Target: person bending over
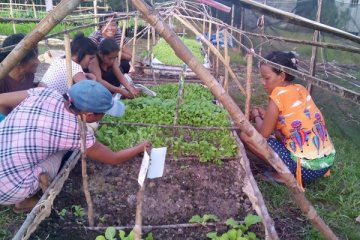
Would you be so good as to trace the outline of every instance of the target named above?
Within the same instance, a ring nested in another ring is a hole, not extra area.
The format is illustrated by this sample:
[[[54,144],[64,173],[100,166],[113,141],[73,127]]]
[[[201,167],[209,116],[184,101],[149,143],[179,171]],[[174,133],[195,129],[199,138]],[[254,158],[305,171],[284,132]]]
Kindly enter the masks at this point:
[[[53,89],[47,88],[35,88],[25,91],[7,93],[0,95],[0,106],[11,107],[15,108],[0,124],[0,204],[5,205],[15,204],[14,212],[30,211],[38,200],[35,195],[40,188],[45,189],[58,172],[63,155],[70,150],[80,149],[80,136],[78,116],[88,123],[99,121],[106,113],[116,116],[121,116],[124,112],[124,105],[119,101],[114,101],[110,92],[101,84],[92,80],[83,80],[72,86],[68,92],[63,96]],[[119,164],[131,159],[149,147],[151,143],[147,141],[128,149],[114,152],[104,145],[97,141],[93,133],[86,131],[86,150],[87,156],[94,160],[108,164]]]
[[[253,108],[250,115],[256,124],[256,128],[263,137],[267,139],[268,144],[278,155],[287,166],[292,174],[294,174],[300,186],[302,186],[302,181],[308,182],[323,176],[327,173],[333,164],[335,156],[335,149],[326,128],[324,117],[307,90],[301,85],[293,83],[294,76],[274,68],[264,61],[260,63],[260,72],[262,79],[262,83],[269,96],[269,100],[267,109],[257,108]],[[297,70],[297,60],[295,54],[291,52],[285,52],[275,51],[266,56],[266,60],[290,68]],[[265,159],[250,141],[246,134],[241,134],[241,137],[246,146],[260,158]],[[273,180],[282,181],[281,177],[274,171],[269,171],[265,174]],[[271,136],[274,132],[276,137]]]

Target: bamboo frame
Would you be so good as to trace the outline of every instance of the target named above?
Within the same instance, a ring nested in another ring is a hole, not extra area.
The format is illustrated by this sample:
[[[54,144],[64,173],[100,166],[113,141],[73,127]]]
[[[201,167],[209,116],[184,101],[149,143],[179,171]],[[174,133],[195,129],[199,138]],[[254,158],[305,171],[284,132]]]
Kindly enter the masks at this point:
[[[199,62],[186,47],[178,37],[157,15],[155,11],[151,8],[142,0],[131,0],[135,6],[143,15],[145,20],[157,29],[160,34],[169,44],[173,49],[179,58],[183,60],[199,77],[230,114],[236,124],[241,128],[242,132],[248,136],[253,144],[258,148],[262,155],[264,155],[266,159],[281,175],[284,179],[295,200],[301,209],[307,216],[313,225],[328,239],[337,239],[336,235],[331,230],[320,217],[305,196],[299,187],[294,177],[289,170],[275,152],[267,145],[266,141],[254,128],[246,119],[243,114],[234,101],[224,90],[210,73]]]
[[[230,58],[228,52],[228,33],[227,29],[224,29],[224,52],[225,60],[226,64],[230,67]],[[223,86],[226,92],[228,93],[229,79],[229,73],[228,68],[225,68],[224,79],[224,84]]]
[[[235,81],[235,82],[240,90],[245,96],[246,92],[244,88],[241,84],[240,81],[236,75],[232,70],[228,64],[226,62],[224,58],[217,50],[212,44],[210,41],[209,41],[202,35],[197,31],[195,27],[194,27],[184,19],[178,15],[176,14],[174,14],[175,19],[176,18],[182,23],[186,26],[193,32],[197,35],[200,36],[201,40],[208,46],[217,57],[219,57],[220,61],[224,64],[225,68],[229,70],[230,75]]]
[[[64,35],[65,54],[66,60],[67,78],[67,85],[69,89],[71,87],[73,83],[72,72],[72,58],[70,42],[70,38],[68,33],[66,32]]]
[[[246,71],[247,76],[247,80],[246,91],[247,91],[245,103],[245,115],[246,119],[250,120],[250,110],[252,87],[252,74],[253,56],[251,51],[247,54],[246,58],[247,66],[247,73]]]
[[[132,57],[131,62],[134,67],[135,64],[135,57],[136,53],[135,55],[136,40],[137,36],[138,24],[138,17],[135,17],[134,20],[134,35],[133,40],[132,53]]]
[[[125,20],[123,20],[122,35],[121,34],[120,47],[119,45],[120,49],[120,50],[118,54],[118,60],[119,64],[120,64],[122,53],[122,49],[124,44],[125,38],[125,34],[127,25],[127,21]]]

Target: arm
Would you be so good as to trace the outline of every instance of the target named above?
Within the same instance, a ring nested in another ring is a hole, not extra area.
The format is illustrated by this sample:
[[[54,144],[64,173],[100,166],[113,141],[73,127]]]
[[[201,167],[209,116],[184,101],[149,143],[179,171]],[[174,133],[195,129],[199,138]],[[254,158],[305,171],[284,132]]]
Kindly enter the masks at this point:
[[[141,91],[138,89],[137,89],[129,83],[123,74],[120,70],[119,66],[117,61],[114,61],[113,66],[112,65],[113,72],[121,84],[135,97],[139,95]]]
[[[6,114],[8,113],[7,110],[10,109],[14,108],[22,102],[28,95],[27,90],[22,91],[12,92],[0,94],[0,111]]]
[[[133,158],[138,154],[144,151],[144,149],[150,147],[150,143],[146,141],[142,143],[131,148],[126,149],[116,152],[111,151],[108,147],[99,142],[95,142],[95,144],[91,147],[87,149],[87,155],[91,158],[97,161],[107,164],[113,164],[113,165],[122,163],[127,161]]]
[[[96,76],[95,75],[90,73],[79,72],[77,73],[73,76],[73,81],[76,83],[82,80],[86,80],[89,79],[95,80],[96,78]]]
[[[252,117],[253,117],[256,123],[255,127],[264,138],[267,138],[274,131],[278,117],[279,113],[278,107],[276,105],[271,99],[269,103],[267,110],[266,110],[264,118],[261,117],[261,112],[257,108],[253,109],[252,113]]]
[[[122,48],[121,59],[131,61],[132,57],[132,53],[129,47],[128,47],[125,43]]]

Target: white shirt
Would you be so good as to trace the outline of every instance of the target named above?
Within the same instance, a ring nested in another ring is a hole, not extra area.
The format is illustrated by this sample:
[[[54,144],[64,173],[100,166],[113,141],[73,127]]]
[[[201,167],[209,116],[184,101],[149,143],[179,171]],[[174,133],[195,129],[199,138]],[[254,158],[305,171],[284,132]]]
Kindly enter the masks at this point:
[[[60,93],[62,95],[68,92],[67,79],[66,60],[64,57],[60,57],[52,62],[50,66],[45,73],[41,81],[39,82],[46,84],[48,88],[54,89]],[[73,77],[78,73],[84,73],[84,72],[81,66],[77,63],[73,61],[72,62],[72,77]]]

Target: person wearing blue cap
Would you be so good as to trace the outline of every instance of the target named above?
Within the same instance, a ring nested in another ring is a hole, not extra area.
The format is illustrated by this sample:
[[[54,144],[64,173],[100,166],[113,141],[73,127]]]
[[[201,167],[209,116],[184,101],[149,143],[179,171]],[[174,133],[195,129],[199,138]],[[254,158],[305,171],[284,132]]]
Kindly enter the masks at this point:
[[[99,121],[106,113],[118,117],[124,115],[125,107],[120,101],[114,101],[110,92],[101,84],[92,80],[84,80],[77,83],[70,88],[67,94],[61,95],[55,90],[48,88],[35,88],[25,91],[0,94],[0,107],[10,107],[14,108],[0,124],[0,204],[6,205],[15,204],[14,212],[21,212],[30,211],[37,202],[36,193],[41,187],[44,192],[49,182],[57,175],[64,154],[68,151],[79,149],[81,140],[77,115],[89,123]],[[89,131],[86,134],[86,153],[91,159],[108,164],[118,164],[129,160],[149,147],[151,143],[147,141],[128,149],[114,152],[96,140],[94,134]]]

